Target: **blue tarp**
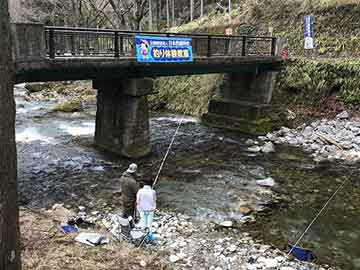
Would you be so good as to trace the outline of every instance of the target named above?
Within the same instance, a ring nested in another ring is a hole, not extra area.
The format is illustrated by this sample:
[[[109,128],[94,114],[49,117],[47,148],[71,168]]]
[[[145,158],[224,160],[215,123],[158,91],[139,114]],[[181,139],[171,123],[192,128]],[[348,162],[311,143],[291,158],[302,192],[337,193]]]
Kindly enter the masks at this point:
[[[296,258],[299,260],[304,261],[314,261],[316,258],[315,254],[310,250],[308,249],[302,248],[298,246],[296,246],[289,244],[289,246],[291,250],[291,254]]]
[[[78,231],[78,227],[77,229],[76,225],[65,225],[61,226],[62,231],[66,234],[73,233],[77,233]]]

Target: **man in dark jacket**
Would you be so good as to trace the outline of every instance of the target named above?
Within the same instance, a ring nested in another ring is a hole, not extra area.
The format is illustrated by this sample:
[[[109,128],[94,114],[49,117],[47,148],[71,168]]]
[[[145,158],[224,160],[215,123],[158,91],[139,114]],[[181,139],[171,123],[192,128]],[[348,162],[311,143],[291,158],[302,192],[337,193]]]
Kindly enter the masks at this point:
[[[124,172],[120,180],[121,182],[121,198],[123,210],[122,214],[124,218],[128,218],[130,216],[134,217],[135,206],[136,200],[136,195],[139,188],[139,186],[135,178],[136,178],[137,165],[133,163],[134,164],[130,164],[129,168]]]

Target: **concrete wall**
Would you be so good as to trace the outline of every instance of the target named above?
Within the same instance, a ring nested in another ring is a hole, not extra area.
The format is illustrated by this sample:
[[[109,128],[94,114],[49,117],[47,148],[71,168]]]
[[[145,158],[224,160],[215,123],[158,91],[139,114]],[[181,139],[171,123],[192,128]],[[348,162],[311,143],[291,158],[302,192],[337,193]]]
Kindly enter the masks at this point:
[[[45,57],[45,44],[44,29],[44,25],[40,24],[18,23],[12,23],[11,26],[13,37],[13,56],[16,62],[34,62],[43,60]]]
[[[229,73],[224,76],[224,81],[222,85],[219,90],[219,95],[221,98],[237,100],[238,101],[253,102],[257,104],[268,104],[271,100],[272,94],[276,80],[277,72],[265,71],[267,72],[258,72],[247,72]]]
[[[240,131],[244,133],[259,135],[267,132],[278,125],[277,119],[278,117],[271,112],[270,103],[273,91],[276,81],[277,72],[273,71],[258,71],[256,70],[252,72],[246,71],[226,74],[216,94],[216,98],[214,98],[210,101],[208,113],[203,115],[203,120],[207,125]]]

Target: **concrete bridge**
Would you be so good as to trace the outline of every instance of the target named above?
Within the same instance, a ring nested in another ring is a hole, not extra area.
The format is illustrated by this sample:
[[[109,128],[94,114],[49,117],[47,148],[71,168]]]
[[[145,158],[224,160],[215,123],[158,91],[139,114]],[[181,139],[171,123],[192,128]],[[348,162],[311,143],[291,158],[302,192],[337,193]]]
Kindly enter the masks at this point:
[[[209,105],[209,111],[203,118],[205,122],[213,126],[228,127],[249,133],[264,133],[271,127],[271,120],[267,117],[267,113],[277,73],[281,66],[276,37],[227,36],[221,35],[138,32],[118,30],[52,27],[48,27],[38,24],[13,24],[12,28],[15,44],[13,52],[16,66],[16,82],[34,82],[76,80],[92,80],[94,89],[98,89],[95,141],[97,145],[105,149],[130,157],[140,157],[150,152],[149,133],[149,117],[147,96],[154,93],[152,77],[217,73],[225,73],[217,98],[212,100]],[[143,63],[137,61],[135,49],[135,35],[188,38],[192,38],[193,61],[184,63]]]

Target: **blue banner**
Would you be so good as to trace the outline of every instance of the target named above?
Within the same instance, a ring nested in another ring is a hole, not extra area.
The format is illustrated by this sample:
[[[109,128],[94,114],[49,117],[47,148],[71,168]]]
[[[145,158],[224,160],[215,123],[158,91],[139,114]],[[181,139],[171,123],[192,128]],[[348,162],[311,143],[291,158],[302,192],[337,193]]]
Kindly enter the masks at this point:
[[[160,63],[179,62],[193,62],[192,39],[190,38],[184,38],[151,36],[135,36],[137,62],[156,62]]]

